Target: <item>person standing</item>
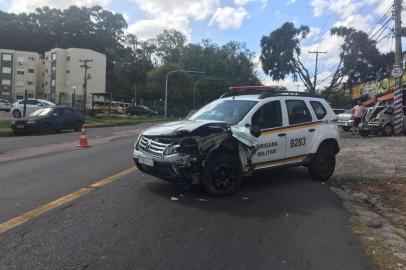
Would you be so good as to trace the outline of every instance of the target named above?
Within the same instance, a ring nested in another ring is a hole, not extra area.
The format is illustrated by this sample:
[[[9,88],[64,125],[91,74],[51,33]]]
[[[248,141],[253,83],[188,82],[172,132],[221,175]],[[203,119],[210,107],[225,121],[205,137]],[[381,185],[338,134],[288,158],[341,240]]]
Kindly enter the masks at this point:
[[[359,125],[361,121],[361,119],[363,115],[366,110],[365,106],[363,105],[361,101],[358,101],[356,105],[353,107],[352,111],[352,115],[354,122],[352,133],[354,135],[359,133]],[[356,129],[356,134],[355,132]]]

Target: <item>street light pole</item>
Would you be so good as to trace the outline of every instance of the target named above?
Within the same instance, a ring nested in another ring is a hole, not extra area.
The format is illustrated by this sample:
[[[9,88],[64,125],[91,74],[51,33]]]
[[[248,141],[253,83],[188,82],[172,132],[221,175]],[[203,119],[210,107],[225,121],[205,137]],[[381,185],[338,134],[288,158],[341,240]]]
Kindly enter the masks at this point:
[[[174,70],[169,72],[168,72],[166,76],[165,83],[165,93],[164,110],[164,117],[166,120],[167,116],[167,110],[168,92],[168,79],[169,75],[174,73],[181,72],[189,74],[190,73],[204,74],[204,72],[196,71],[178,70]]]

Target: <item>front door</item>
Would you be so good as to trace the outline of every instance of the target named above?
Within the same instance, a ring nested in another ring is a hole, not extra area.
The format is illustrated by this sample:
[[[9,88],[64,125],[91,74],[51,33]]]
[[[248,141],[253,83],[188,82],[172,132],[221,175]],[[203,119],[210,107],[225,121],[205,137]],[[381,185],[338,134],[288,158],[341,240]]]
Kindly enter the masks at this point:
[[[314,121],[309,109],[305,102],[302,100],[286,100],[285,102],[288,116],[289,126],[286,131],[287,141],[286,154],[286,158],[301,157],[309,154],[312,146],[317,136],[319,121]]]
[[[272,161],[283,159],[285,158],[286,140],[286,136],[280,136],[283,132],[279,129],[283,126],[281,104],[279,100],[266,103],[258,109],[252,117],[251,126],[258,126],[261,130],[261,136],[257,140],[257,149],[256,153],[252,159],[252,163],[256,164],[256,168],[260,167]]]

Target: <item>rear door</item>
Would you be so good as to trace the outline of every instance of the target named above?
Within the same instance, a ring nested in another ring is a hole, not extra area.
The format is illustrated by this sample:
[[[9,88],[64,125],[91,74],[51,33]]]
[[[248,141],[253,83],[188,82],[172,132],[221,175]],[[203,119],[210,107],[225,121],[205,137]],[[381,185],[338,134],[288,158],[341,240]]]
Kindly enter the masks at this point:
[[[69,129],[69,122],[68,115],[65,108],[55,108],[54,112],[53,119],[54,126],[58,128],[59,129]]]
[[[314,143],[317,137],[318,128],[316,127],[320,124],[313,117],[310,111],[309,107],[304,100],[300,99],[286,99],[285,101],[286,109],[288,117],[289,126],[286,130],[286,137],[287,141],[286,152],[286,158],[303,157],[309,154]]]
[[[260,168],[262,166],[266,166],[270,161],[280,160],[285,158],[286,144],[286,137],[279,134],[283,133],[281,129],[283,125],[283,120],[281,102],[278,100],[267,102],[256,111],[252,117],[251,124],[253,126],[258,126],[261,130],[261,136],[257,140],[257,150],[254,157],[252,159],[252,163],[257,165],[256,168]]]

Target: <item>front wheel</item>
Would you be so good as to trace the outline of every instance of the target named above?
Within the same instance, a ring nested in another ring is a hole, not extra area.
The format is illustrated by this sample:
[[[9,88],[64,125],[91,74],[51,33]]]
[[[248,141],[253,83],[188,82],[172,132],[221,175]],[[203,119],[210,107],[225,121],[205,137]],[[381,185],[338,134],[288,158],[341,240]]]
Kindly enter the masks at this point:
[[[22,115],[20,110],[14,110],[13,113],[12,112],[14,118],[21,118]]]
[[[336,163],[336,159],[334,150],[332,146],[327,144],[325,144],[320,146],[316,154],[312,159],[308,167],[309,176],[313,179],[321,181],[325,181],[329,179],[333,175],[335,168]]]
[[[211,195],[216,196],[220,196],[231,195],[235,193],[242,182],[242,177],[241,166],[239,160],[232,155],[220,153],[216,155],[209,161],[208,165],[204,170],[201,177],[201,183],[204,189]]]

